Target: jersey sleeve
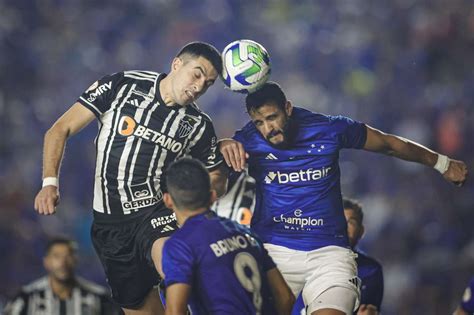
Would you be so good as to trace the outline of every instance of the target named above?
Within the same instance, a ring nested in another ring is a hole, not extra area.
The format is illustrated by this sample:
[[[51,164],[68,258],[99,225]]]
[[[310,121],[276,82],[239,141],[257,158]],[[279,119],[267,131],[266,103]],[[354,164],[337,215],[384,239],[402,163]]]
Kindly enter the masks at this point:
[[[223,157],[218,149],[217,137],[212,123],[210,120],[204,122],[202,133],[195,144],[191,147],[190,154],[193,158],[200,160],[209,171],[215,168],[223,162]]]
[[[354,120],[350,118],[342,116],[331,116],[331,124],[335,131],[341,148],[350,148],[361,149],[365,144],[367,136],[366,124]]]
[[[8,302],[7,303],[3,311],[5,315],[26,315],[28,306],[27,304],[28,302],[28,297],[26,293],[22,292],[20,292],[17,296]]]
[[[374,275],[374,279],[373,283],[374,287],[372,292],[374,292],[373,296],[372,296],[368,302],[371,304],[376,306],[379,312],[381,312],[381,307],[383,296],[384,288],[384,284],[382,267],[380,266],[379,265]]]
[[[183,283],[192,285],[193,267],[194,263],[193,260],[193,254],[190,248],[183,242],[177,239],[173,238],[167,241],[164,246],[162,262],[163,266],[163,271],[165,275],[165,285],[168,286],[177,283]]]
[[[268,253],[268,252],[263,245],[263,244],[259,239],[259,242],[262,247],[263,260],[262,262],[263,270],[266,272],[276,267],[276,265],[273,260]]]
[[[123,81],[123,73],[119,72],[111,75],[107,75],[96,81],[81,95],[77,101],[89,109],[98,117],[99,117],[108,110],[109,110],[114,99],[119,90],[120,86]]]

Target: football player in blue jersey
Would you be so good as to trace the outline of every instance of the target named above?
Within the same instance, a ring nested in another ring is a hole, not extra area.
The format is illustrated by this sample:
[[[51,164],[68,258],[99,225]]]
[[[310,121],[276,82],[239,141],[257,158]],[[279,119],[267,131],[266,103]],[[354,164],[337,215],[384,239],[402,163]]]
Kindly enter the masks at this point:
[[[327,315],[351,314],[359,305],[359,282],[354,254],[350,248],[344,216],[340,184],[339,151],[345,147],[382,153],[433,167],[441,173],[445,179],[461,186],[467,177],[467,168],[464,162],[451,159],[409,140],[380,131],[365,124],[342,116],[330,116],[312,112],[293,106],[277,83],[267,82],[257,91],[246,96],[246,105],[251,121],[234,135],[234,139],[220,141],[220,150],[228,165],[239,171],[243,169],[247,158],[249,173],[256,181],[256,207],[250,226],[263,240],[267,249],[296,296],[301,292],[309,314]]]
[[[180,227],[164,245],[162,263],[165,276],[166,294],[166,305],[165,314],[186,314],[188,304],[193,314],[290,314],[294,300],[294,296],[259,239],[247,228],[231,220],[217,216],[209,207],[217,196],[211,189],[209,173],[199,160],[185,158],[173,163],[166,172],[167,193],[164,194],[164,200],[167,206],[175,211],[177,220]]]
[[[465,290],[460,304],[456,310],[455,311],[453,315],[467,315],[474,314],[474,277],[473,277]]]
[[[363,218],[364,216],[361,204],[354,200],[345,197],[343,200],[344,213],[347,223],[347,230],[350,247],[357,255],[356,261],[357,263],[358,276],[361,280],[360,308],[353,314],[362,315],[376,315],[380,312],[383,295],[384,285],[382,267],[379,262],[373,258],[368,256],[356,247],[364,232]],[[302,297],[300,294],[295,304],[292,315],[302,315],[306,314]]]

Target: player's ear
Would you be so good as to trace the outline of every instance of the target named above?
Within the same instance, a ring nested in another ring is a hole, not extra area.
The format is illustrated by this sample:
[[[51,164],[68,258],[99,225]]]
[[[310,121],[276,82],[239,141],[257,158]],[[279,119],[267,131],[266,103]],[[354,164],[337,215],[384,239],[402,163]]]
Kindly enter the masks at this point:
[[[210,193],[210,205],[212,205],[217,199],[217,192],[215,190],[211,190]]]
[[[164,193],[163,197],[163,201],[164,201],[166,207],[170,209],[173,209],[174,211],[174,205],[171,195],[168,193]]]
[[[171,70],[174,71],[178,70],[182,65],[183,64],[183,60],[179,57],[175,57],[172,62],[171,66]]]
[[[287,100],[286,104],[285,105],[285,111],[287,115],[287,116],[291,116],[293,108],[292,104],[290,100]]]

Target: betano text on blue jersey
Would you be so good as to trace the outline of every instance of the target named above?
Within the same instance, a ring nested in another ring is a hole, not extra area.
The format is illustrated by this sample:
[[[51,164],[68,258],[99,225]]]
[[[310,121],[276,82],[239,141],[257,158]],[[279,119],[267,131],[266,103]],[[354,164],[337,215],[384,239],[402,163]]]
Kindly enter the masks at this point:
[[[122,218],[126,215],[132,215],[147,207],[155,207],[162,202],[162,185],[161,181],[164,171],[170,163],[184,156],[189,156],[199,159],[208,169],[212,169],[224,161],[217,149],[217,140],[211,119],[193,104],[186,106],[166,106],[159,92],[159,83],[167,75],[148,71],[125,71],[106,76],[97,81],[82,94],[78,101],[93,112],[99,120],[99,131],[95,140],[96,150],[96,164],[93,208],[96,219]]]

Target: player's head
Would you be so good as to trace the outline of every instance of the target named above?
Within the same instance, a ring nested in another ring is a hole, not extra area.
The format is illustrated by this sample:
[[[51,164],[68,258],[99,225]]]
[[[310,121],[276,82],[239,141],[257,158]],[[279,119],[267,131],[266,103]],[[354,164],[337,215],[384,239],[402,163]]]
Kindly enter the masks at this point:
[[[364,213],[363,215],[362,207],[360,203],[354,200],[348,198],[344,198],[343,201],[344,214],[347,222],[347,230],[349,239],[350,247],[354,248],[364,233],[363,219]]]
[[[171,80],[171,96],[174,102],[180,105],[186,105],[191,103],[205,93],[210,86],[213,85],[218,76],[222,71],[222,59],[218,50],[213,46],[207,43],[201,42],[190,42],[181,49],[173,60],[169,76]]]
[[[74,279],[74,272],[77,261],[77,254],[76,256],[77,247],[76,243],[68,238],[60,237],[56,237],[49,240],[46,246],[43,261],[44,266],[47,271],[49,276],[55,280],[61,282],[68,282]]]
[[[292,111],[292,106],[290,101],[288,101],[281,87],[275,82],[270,81],[265,83],[262,87],[255,92],[248,94],[246,98],[246,105],[247,111],[256,128],[269,143],[277,147],[285,147],[289,141],[289,129],[290,118]]]
[[[164,196],[164,200],[167,206],[176,210],[187,210],[192,211],[203,210],[207,210],[210,205],[215,199],[215,192],[211,190],[210,176],[207,170],[201,162],[195,159],[183,158],[171,164],[167,170],[165,177],[167,192]]]

